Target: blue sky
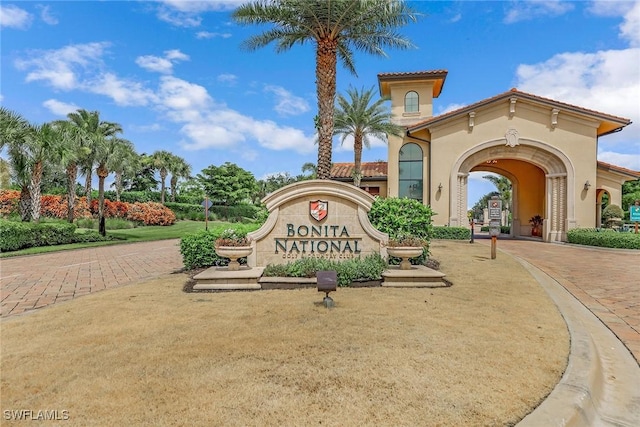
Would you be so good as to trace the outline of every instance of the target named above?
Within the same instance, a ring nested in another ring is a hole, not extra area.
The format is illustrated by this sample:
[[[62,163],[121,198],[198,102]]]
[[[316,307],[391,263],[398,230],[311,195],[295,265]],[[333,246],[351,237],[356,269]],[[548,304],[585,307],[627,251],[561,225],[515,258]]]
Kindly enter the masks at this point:
[[[120,123],[140,154],[165,149],[188,160],[195,173],[208,166],[231,161],[252,172],[259,179],[278,172],[300,173],[302,164],[317,161],[313,121],[316,110],[314,45],[308,44],[277,55],[272,46],[251,52],[240,49],[241,42],[267,27],[246,27],[233,24],[229,14],[244,0],[188,1],[3,1],[0,6],[1,50],[0,102],[35,124],[60,119],[79,108],[101,111],[101,119]],[[445,69],[449,72],[442,94],[434,103],[435,115],[502,93],[512,88],[630,119],[635,122],[620,133],[599,139],[598,160],[640,171],[640,2],[508,1],[421,1],[409,3],[423,15],[417,22],[399,30],[417,46],[409,51],[388,50],[386,59],[355,53],[356,77],[339,65],[337,78],[338,92],[344,93],[349,86],[377,88],[378,72],[404,72]],[[470,180],[469,205],[494,187],[477,173]],[[363,154],[363,161],[387,160],[386,145],[376,140]],[[334,147],[333,162],[353,161],[353,150],[348,144]]]

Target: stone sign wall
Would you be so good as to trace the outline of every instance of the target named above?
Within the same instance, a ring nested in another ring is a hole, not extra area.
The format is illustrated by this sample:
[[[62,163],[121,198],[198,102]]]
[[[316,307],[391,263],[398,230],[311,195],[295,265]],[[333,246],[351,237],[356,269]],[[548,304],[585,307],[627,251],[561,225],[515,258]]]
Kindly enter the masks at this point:
[[[253,252],[248,258],[248,265],[252,267],[286,263],[298,259],[310,257],[327,259],[339,261],[376,253],[386,256],[387,235],[375,229],[370,223],[367,215],[374,200],[373,196],[364,191],[349,184],[327,180],[312,180],[291,184],[269,195],[263,199],[270,216],[261,228],[249,234],[252,240]]]

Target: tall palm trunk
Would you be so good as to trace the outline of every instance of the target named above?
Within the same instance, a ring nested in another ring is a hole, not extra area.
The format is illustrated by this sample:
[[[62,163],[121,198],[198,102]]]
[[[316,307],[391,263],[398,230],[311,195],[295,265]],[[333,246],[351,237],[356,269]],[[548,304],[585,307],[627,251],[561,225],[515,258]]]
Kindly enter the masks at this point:
[[[317,174],[317,179],[329,179],[332,160],[332,141],[334,124],[333,119],[333,115],[336,92],[336,80],[337,48],[338,44],[337,40],[328,40],[322,39],[318,41],[316,56],[316,74],[318,98],[318,113],[319,117],[318,136],[318,151]]]
[[[85,195],[87,199],[87,202],[88,206],[91,206],[92,197],[91,193],[92,189],[92,170],[90,170],[86,172],[85,187]]]
[[[106,223],[104,213],[104,184],[105,180],[108,175],[108,169],[104,165],[100,165],[97,169],[97,173],[99,181],[98,194],[98,205],[99,227],[99,232],[102,236],[106,236]]]
[[[31,219],[31,193],[29,190],[29,185],[22,185],[21,190],[19,204],[19,209],[22,222],[29,222]]]
[[[358,132],[354,137],[354,186],[360,187],[361,178],[362,176],[361,167],[361,163],[363,144],[363,138],[362,134]]]
[[[177,182],[178,181],[178,177],[175,175],[174,174],[171,178],[170,182],[171,188],[171,201],[174,202],[175,202]]]
[[[165,168],[161,168],[160,172],[161,182],[161,203],[164,204],[165,202],[165,193],[166,187],[165,182],[167,174],[167,170]]]
[[[121,202],[120,197],[122,190],[122,171],[116,171],[115,174],[115,181],[116,197],[116,201]]]
[[[40,217],[41,199],[41,186],[43,165],[41,161],[34,164],[32,175],[29,186],[29,191],[31,195],[31,217],[35,222],[39,222]]]
[[[66,172],[67,172],[67,202],[68,206],[67,211],[67,219],[69,223],[73,223],[74,219],[75,199],[75,187],[77,176],[77,163],[72,163],[68,165]]]

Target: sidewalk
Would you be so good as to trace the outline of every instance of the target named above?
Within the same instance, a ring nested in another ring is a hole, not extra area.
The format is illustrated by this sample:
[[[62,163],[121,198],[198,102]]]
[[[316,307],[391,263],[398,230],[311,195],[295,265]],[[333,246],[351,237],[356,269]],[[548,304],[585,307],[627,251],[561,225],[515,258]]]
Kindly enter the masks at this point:
[[[162,241],[124,244],[58,252],[47,254],[0,259],[0,317],[6,317],[45,307],[52,304],[70,300],[84,295],[168,274],[183,268],[182,260],[179,250],[179,240],[166,240]]]

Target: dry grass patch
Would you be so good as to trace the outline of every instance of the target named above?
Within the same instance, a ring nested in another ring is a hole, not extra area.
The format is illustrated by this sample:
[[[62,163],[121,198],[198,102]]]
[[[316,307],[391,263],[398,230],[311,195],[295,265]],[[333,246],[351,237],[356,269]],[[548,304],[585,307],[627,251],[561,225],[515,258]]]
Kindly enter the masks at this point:
[[[179,275],[98,293],[27,315],[2,320],[2,409],[69,410],[70,420],[63,425],[170,425],[201,426],[404,425],[460,426],[465,425],[513,425],[535,407],[551,390],[564,372],[570,341],[562,318],[546,294],[519,264],[505,255],[489,261],[488,247],[464,242],[435,241],[431,250],[454,287],[433,289],[393,289],[379,288],[339,289],[334,295],[336,309],[328,310],[316,303],[324,296],[312,289],[197,294],[181,292],[187,276]]]

